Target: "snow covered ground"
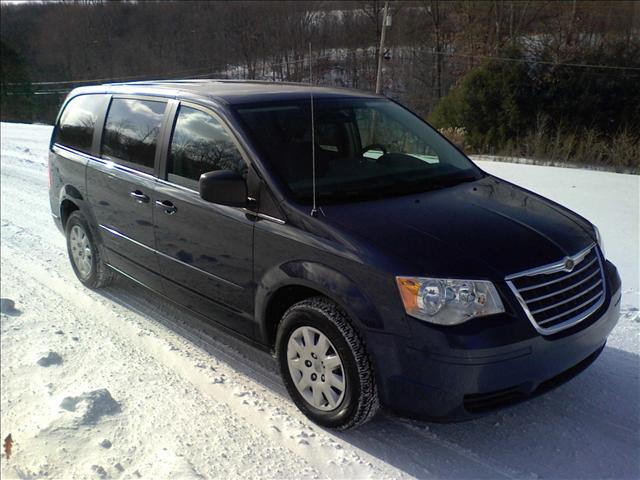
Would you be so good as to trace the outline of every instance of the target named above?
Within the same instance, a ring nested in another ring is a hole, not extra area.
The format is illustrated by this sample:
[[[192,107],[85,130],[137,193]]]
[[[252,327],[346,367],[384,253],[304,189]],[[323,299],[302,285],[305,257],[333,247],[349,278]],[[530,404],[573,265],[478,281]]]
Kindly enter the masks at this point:
[[[47,193],[46,151],[51,129],[47,126],[1,124],[1,297],[15,301],[14,310],[4,304],[1,319],[1,438],[11,433],[14,441],[12,456],[1,458],[1,478],[413,478],[640,478],[640,287],[639,283],[640,177],[582,170],[486,162],[479,164],[488,171],[559,201],[594,221],[602,231],[608,257],[619,266],[624,285],[621,320],[599,360],[575,380],[542,397],[471,422],[443,425],[404,420],[384,413],[358,431],[336,434],[309,423],[288,399],[271,358],[206,325],[183,310],[121,278],[116,285],[98,293],[83,288],[75,278],[67,260],[64,240],[51,221]]]

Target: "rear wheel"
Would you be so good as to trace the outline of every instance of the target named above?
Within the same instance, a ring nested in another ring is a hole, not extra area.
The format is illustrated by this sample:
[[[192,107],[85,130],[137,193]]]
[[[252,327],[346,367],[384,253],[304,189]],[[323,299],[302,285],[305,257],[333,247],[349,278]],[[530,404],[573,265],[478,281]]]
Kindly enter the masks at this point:
[[[313,421],[325,427],[345,430],[363,424],[375,415],[379,407],[377,393],[371,363],[360,338],[351,325],[345,313],[334,303],[323,297],[315,297],[295,304],[284,315],[279,327],[276,346],[282,378],[289,393],[300,410]]]
[[[93,289],[106,286],[113,281],[115,274],[106,264],[102,259],[101,253],[85,218],[79,211],[75,211],[70,214],[65,226],[68,253],[74,272],[80,281],[86,286]]]

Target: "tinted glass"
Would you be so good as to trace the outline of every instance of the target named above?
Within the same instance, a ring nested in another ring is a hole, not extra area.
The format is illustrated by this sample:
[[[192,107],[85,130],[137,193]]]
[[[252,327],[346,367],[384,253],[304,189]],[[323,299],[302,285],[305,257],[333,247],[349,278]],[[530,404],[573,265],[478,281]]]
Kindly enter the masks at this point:
[[[177,181],[181,178],[197,182],[203,173],[216,170],[232,170],[242,175],[246,173],[246,164],[232,140],[230,136],[219,121],[207,113],[183,105],[179,110],[172,137],[168,165],[169,180]]]
[[[481,178],[482,174],[476,166],[425,122],[404,108],[388,100],[344,98],[340,99],[319,99],[314,102],[315,124],[316,181],[318,198],[325,202],[340,202],[406,194],[445,187]],[[310,101],[288,101],[236,107],[236,111],[276,173],[299,202],[310,202],[312,191],[312,149]]]
[[[106,97],[102,95],[82,95],[72,99],[67,105],[60,119],[55,135],[54,142],[86,153],[91,153],[92,142],[98,116],[102,111],[106,104]]]
[[[114,99],[109,109],[103,134],[102,153],[104,157],[120,160],[152,169],[154,165],[155,151],[166,104],[164,102],[129,99]]]

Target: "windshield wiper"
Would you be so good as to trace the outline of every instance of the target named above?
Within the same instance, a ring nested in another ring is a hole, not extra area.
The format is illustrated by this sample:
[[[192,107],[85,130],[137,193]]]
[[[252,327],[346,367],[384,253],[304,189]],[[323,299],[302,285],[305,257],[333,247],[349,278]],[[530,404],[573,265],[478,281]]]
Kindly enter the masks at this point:
[[[475,177],[477,176],[467,175],[466,176],[450,177],[442,177],[430,178],[428,177],[417,180],[409,181],[399,178],[393,178],[398,181],[399,185],[396,186],[403,189],[415,189],[415,191],[422,191],[422,192],[440,189],[449,187],[464,183],[475,181],[479,178]],[[410,194],[414,192],[406,192]]]
[[[446,188],[460,184],[474,181],[478,179],[476,176],[469,175],[454,177],[443,177],[434,179],[426,178],[415,180],[411,180],[393,175],[387,178],[393,179],[393,183],[377,183],[363,188],[352,187],[343,189],[337,188],[330,189],[319,188],[319,196],[322,201],[332,203],[337,203],[345,201],[362,200],[368,200],[392,196],[405,195],[424,192]]]
[[[463,183],[467,183],[472,182],[478,180],[478,178],[474,175],[466,175],[468,176],[456,177],[455,177],[449,180],[451,181],[446,181],[444,182],[448,185],[446,186],[452,186],[457,185]]]

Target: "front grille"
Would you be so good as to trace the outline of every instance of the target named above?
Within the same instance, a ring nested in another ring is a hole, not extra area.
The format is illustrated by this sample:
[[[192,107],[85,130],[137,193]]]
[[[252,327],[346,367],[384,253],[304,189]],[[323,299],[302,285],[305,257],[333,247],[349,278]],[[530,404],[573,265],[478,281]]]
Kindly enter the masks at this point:
[[[517,298],[529,319],[539,332],[545,334],[552,334],[576,324],[586,318],[603,304],[605,293],[605,283],[601,259],[597,247],[594,245],[579,253],[553,264],[533,269],[506,277],[507,283]]]

